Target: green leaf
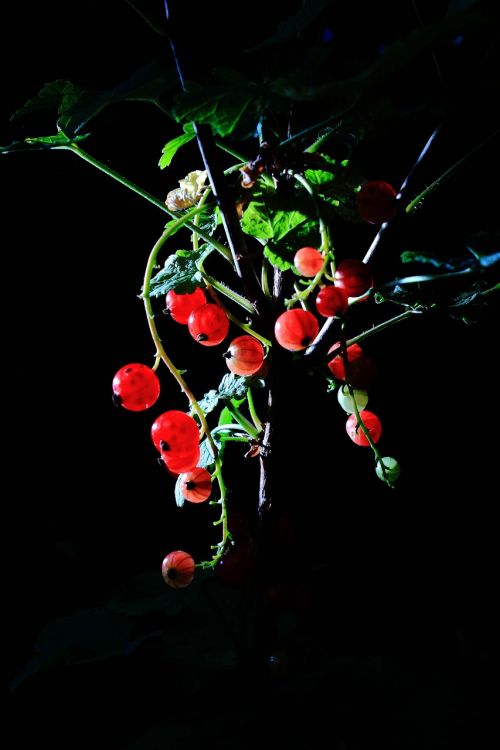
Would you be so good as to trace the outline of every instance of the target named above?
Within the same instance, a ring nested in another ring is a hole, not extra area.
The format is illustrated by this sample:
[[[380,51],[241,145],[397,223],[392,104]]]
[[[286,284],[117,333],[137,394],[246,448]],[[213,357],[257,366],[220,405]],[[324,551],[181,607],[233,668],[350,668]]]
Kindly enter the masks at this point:
[[[212,451],[209,442],[207,438],[205,438],[200,445],[200,459],[197,466],[209,469],[214,466],[214,459]]]
[[[174,491],[175,499],[177,507],[183,507],[185,500],[181,490],[182,480],[182,473],[177,478]]]
[[[307,215],[298,210],[272,210],[266,202],[262,201],[251,201],[245,211],[241,220],[241,227],[244,232],[259,239],[268,240],[273,240],[277,243],[284,239],[287,235],[308,219]]]
[[[170,165],[176,153],[181,147],[196,137],[192,123],[186,123],[183,127],[184,133],[168,142],[162,149],[162,156],[159,161],[159,165],[161,169],[164,169]]]
[[[59,79],[45,84],[36,96],[30,99],[13,113],[11,120],[39,111],[49,109],[56,109],[58,116],[74,107],[86,94],[85,90],[66,80]]]
[[[336,175],[329,171],[321,170],[320,169],[316,170],[309,169],[305,171],[304,175],[307,181],[313,185],[329,185],[336,179]]]
[[[219,392],[213,389],[208,392],[204,394],[204,396],[198,403],[201,408],[205,414],[208,414],[214,410],[217,406],[219,399]]]
[[[206,247],[197,252],[193,251],[180,251],[169,256],[165,262],[164,268],[155,275],[151,280],[150,288],[148,296],[153,297],[164,295],[173,289],[178,293],[191,293],[198,287],[203,287],[203,280],[201,275],[197,268],[196,263],[207,251]]]
[[[293,262],[290,261],[285,255],[281,254],[280,250],[269,245],[264,248],[263,254],[269,261],[271,265],[283,271],[295,268]]]
[[[67,147],[73,143],[81,141],[88,137],[88,134],[77,136],[70,138],[62,131],[54,135],[31,138],[11,143],[7,146],[0,146],[0,154],[5,154],[25,151],[48,150]]]
[[[180,123],[194,122],[210,125],[215,134],[225,138],[246,120],[253,125],[248,127],[252,129],[263,108],[263,88],[245,78],[233,70],[220,69],[215,72],[213,82],[204,86],[188,81],[186,91],[176,97],[172,110],[173,117]]]
[[[244,398],[246,395],[249,378],[242,376],[238,376],[232,373],[227,373],[223,378],[218,389],[220,399]]]
[[[405,264],[414,263],[429,264],[437,268],[445,268],[447,269],[452,270],[456,267],[447,261],[435,258],[428,255],[412,251],[403,251],[400,256],[401,262]]]

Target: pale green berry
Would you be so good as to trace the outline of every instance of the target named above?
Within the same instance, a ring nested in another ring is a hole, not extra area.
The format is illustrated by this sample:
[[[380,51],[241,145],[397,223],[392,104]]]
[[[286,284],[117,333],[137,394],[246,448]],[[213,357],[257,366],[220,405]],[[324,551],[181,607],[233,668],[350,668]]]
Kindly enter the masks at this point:
[[[391,482],[395,482],[398,478],[400,474],[400,466],[396,459],[392,457],[384,457],[379,461],[377,462],[376,469],[376,474],[381,480]],[[385,477],[381,463],[382,462],[385,469]]]
[[[353,395],[352,397],[349,388],[345,385],[344,385],[338,389],[338,401],[341,407],[349,414],[354,413],[354,401],[359,411],[364,410],[369,400],[368,394],[366,391],[358,389],[353,389]]]

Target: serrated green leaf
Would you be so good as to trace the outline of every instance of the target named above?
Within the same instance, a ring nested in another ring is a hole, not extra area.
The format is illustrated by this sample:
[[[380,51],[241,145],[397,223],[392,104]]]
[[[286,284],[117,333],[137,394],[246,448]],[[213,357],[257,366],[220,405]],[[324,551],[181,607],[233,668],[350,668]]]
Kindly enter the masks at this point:
[[[336,179],[336,175],[329,171],[317,169],[309,169],[305,171],[304,176],[307,180],[307,181],[313,185],[325,185],[327,186],[331,183]]]
[[[181,147],[196,137],[192,123],[186,123],[183,127],[184,133],[169,141],[162,149],[162,155],[159,161],[159,165],[161,169],[164,169],[170,165],[177,152]]]
[[[185,499],[183,495],[181,490],[182,480],[182,473],[177,478],[174,490],[174,494],[177,507],[184,507]]]
[[[207,414],[211,413],[217,406],[219,399],[219,392],[213,389],[208,392],[204,394],[204,396],[198,403],[203,412]]]
[[[267,245],[264,249],[263,254],[269,261],[272,266],[277,268],[283,271],[286,271],[290,269],[294,270],[294,264],[288,258],[281,254],[279,250]]]
[[[248,378],[231,373],[227,373],[222,379],[218,387],[219,397],[222,399],[243,398],[246,396]]]
[[[46,83],[35,97],[31,98],[23,105],[15,111],[11,118],[12,120],[39,111],[50,109],[56,109],[58,116],[75,106],[77,102],[88,93],[83,89],[67,80],[59,79],[58,80]]]
[[[149,296],[154,297],[167,294],[169,291],[174,290],[178,293],[191,293],[198,287],[203,287],[203,280],[201,275],[196,266],[196,261],[200,259],[206,250],[194,251],[189,252],[187,256],[180,255],[176,253],[169,256],[165,262],[164,268],[157,273],[151,280]]]
[[[236,128],[242,124],[242,120],[247,117],[253,123],[258,120],[263,105],[262,100],[263,88],[231,70],[222,69],[215,72],[213,82],[204,86],[188,81],[186,91],[176,97],[172,110],[173,117],[180,123],[193,122],[210,125],[215,134],[225,137],[231,134]]]
[[[441,260],[428,255],[412,251],[405,251],[400,254],[401,262],[405,264],[412,263],[430,264],[434,267],[439,268],[443,267],[449,269],[453,269],[454,265],[449,263],[445,260]]]
[[[31,138],[11,143],[7,146],[0,146],[0,154],[5,154],[26,151],[47,150],[68,147],[70,144],[84,140],[90,134],[81,135],[70,138],[62,131],[54,135]]]
[[[210,470],[214,465],[214,458],[209,442],[206,437],[200,444],[200,458],[198,464],[199,467],[206,468]]]
[[[307,215],[298,210],[272,210],[267,202],[261,201],[251,201],[245,211],[241,220],[241,227],[244,232],[259,239],[268,240],[272,240],[276,243],[280,242],[291,232],[308,219]]]

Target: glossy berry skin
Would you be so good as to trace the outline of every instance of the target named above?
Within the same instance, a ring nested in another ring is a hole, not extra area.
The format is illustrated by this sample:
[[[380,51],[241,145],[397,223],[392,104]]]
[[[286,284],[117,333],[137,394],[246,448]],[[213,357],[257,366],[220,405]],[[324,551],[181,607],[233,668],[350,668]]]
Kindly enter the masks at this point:
[[[206,299],[205,294],[201,288],[197,287],[193,293],[179,294],[172,290],[166,295],[166,309],[174,321],[181,324],[187,324],[190,314],[196,309],[202,305],[206,304]]]
[[[299,351],[307,348],[315,338],[319,331],[319,324],[313,313],[299,308],[295,308],[281,314],[276,321],[275,326],[275,336],[278,343],[284,348],[290,351]]]
[[[162,562],[162,575],[166,584],[175,589],[185,588],[191,583],[194,577],[195,567],[195,563],[191,555],[183,551],[178,550],[169,553]]]
[[[212,303],[206,303],[193,311],[190,315],[188,321],[188,328],[191,335],[199,343],[205,346],[214,346],[221,343],[227,336],[229,328],[229,320],[223,309],[217,305]]]
[[[343,290],[347,297],[357,297],[363,294],[373,285],[371,272],[368,266],[358,259],[345,259],[339,264],[335,273],[335,287]]]
[[[318,313],[324,317],[339,317],[347,310],[348,304],[348,296],[343,289],[336,286],[329,285],[322,288],[316,298],[316,308]]]
[[[228,367],[231,372],[237,375],[248,376],[255,374],[261,368],[264,358],[264,349],[261,343],[255,337],[248,335],[242,335],[232,340],[228,349],[224,355]]]
[[[375,443],[380,439],[382,432],[382,426],[378,416],[367,410],[360,411],[360,418],[368,431],[373,442]],[[352,414],[348,419],[346,425],[346,429],[347,433],[353,442],[360,446],[365,447],[369,446],[370,444],[360,425],[358,426],[356,415]]]
[[[161,451],[161,456],[166,466],[168,471],[172,474],[178,475],[185,472],[189,472],[195,469],[200,460],[200,449],[198,444],[193,450],[185,453],[174,453]]]
[[[182,454],[193,453],[198,445],[199,439],[199,429],[195,420],[187,414],[178,410],[172,410],[163,413],[156,419],[152,426],[151,433],[153,442],[158,450],[163,453],[174,454]]]
[[[356,198],[358,214],[363,221],[372,224],[380,224],[394,218],[398,209],[396,198],[397,193],[389,183],[382,181],[369,181],[364,183]]]
[[[123,366],[114,376],[112,385],[115,401],[125,408],[132,411],[142,411],[152,406],[158,399],[160,392],[160,382],[155,372],[150,368],[143,364],[134,363]]]
[[[209,498],[212,488],[211,474],[204,468],[198,467],[188,472],[182,474],[181,481],[181,493],[186,500],[193,503],[200,503],[205,501]]]
[[[328,366],[334,377],[341,381],[348,381],[355,388],[364,390],[369,386],[376,374],[376,363],[369,357],[365,356],[361,348],[358,344],[352,344],[347,349],[347,357],[349,365],[348,370],[348,378],[345,371],[344,360],[340,353],[328,362]],[[329,354],[339,350],[340,343],[338,342],[329,349]]]
[[[302,276],[310,278],[314,277],[319,272],[323,265],[324,258],[318,250],[312,247],[305,247],[300,249],[295,253],[294,260],[294,264],[296,268]]]

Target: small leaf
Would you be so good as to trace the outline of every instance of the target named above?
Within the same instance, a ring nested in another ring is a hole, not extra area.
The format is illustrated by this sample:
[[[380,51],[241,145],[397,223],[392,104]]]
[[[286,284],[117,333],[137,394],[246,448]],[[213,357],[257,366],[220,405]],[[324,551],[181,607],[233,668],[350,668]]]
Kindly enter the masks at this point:
[[[307,215],[297,210],[271,210],[268,204],[262,201],[251,201],[245,211],[241,220],[241,227],[244,232],[259,239],[268,240],[273,240],[279,242],[284,239],[287,235],[308,219]]]
[[[159,161],[159,165],[161,169],[164,169],[170,165],[176,153],[181,147],[196,137],[192,123],[186,123],[183,127],[184,132],[185,133],[169,141],[162,149],[162,156]]]
[[[88,137],[88,134],[70,138],[61,131],[55,135],[30,138],[21,141],[14,142],[6,146],[0,146],[0,154],[13,153],[23,151],[50,150],[53,149],[68,147],[70,144],[81,141]]]
[[[208,414],[214,410],[217,406],[219,399],[219,392],[213,389],[208,392],[204,394],[204,396],[198,403],[201,408],[205,414]]]
[[[218,425],[219,426],[230,424],[234,423],[234,418],[230,410],[225,406],[221,411],[219,416]]]
[[[248,377],[238,376],[232,373],[227,373],[223,378],[218,389],[219,395],[221,399],[231,399],[235,397],[242,398],[246,397]]]
[[[199,467],[210,469],[214,464],[214,458],[209,442],[207,438],[205,438],[200,445],[200,458],[198,464]]]
[[[206,253],[211,252],[211,248],[207,251],[206,247],[197,252],[193,251],[186,251],[187,255],[182,252],[170,255],[165,262],[164,268],[157,273],[151,280],[149,296],[154,297],[167,294],[169,291],[174,290],[178,293],[191,293],[198,287],[203,286],[203,280],[201,275],[197,268],[196,263]]]
[[[174,491],[175,499],[177,507],[184,507],[185,499],[183,495],[181,490],[182,482],[182,473],[177,478]]]
[[[269,261],[272,266],[284,271],[295,268],[293,263],[288,258],[281,254],[280,250],[269,245],[264,248],[263,254]]]

